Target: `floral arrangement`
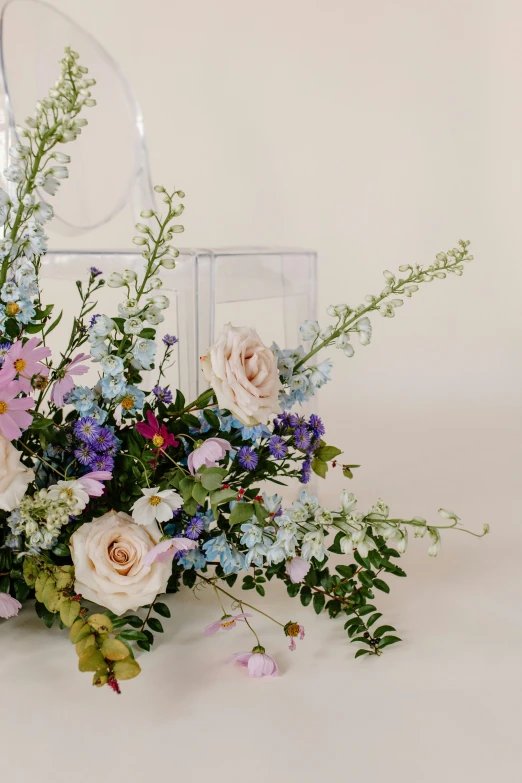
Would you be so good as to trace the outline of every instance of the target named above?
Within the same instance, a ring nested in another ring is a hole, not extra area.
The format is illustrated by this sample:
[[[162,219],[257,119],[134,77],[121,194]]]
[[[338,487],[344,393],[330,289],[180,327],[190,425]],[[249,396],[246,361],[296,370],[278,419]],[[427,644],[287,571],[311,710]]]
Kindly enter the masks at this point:
[[[170,301],[161,291],[161,270],[174,268],[177,251],[170,243],[181,230],[182,192],[156,187],[166,212],[144,211],[133,242],[142,250],[143,270],[111,274],[105,282],[99,269],[91,268],[88,283],[78,282],[79,314],[72,323],[68,345],[62,353],[53,352],[49,338],[62,317],[40,297],[39,270],[48,243],[43,229],[54,210],[39,194],[55,195],[71,158],[56,146],[74,141],[87,123],[83,111],[96,104],[90,92],[95,83],[72,50],[66,49],[58,81],[18,133],[19,141],[10,151],[12,163],[4,172],[10,193],[0,190],[0,263],[0,617],[12,618],[27,601],[46,625],[66,628],[77,652],[80,671],[91,672],[95,686],[107,685],[119,693],[119,683],[140,673],[137,656],[151,649],[171,609],[158,597],[181,588],[213,590],[217,600],[216,620],[201,632],[207,636],[242,625],[253,634],[253,647],[231,656],[254,677],[277,675],[277,663],[262,645],[253,617],[277,623],[291,651],[306,634],[300,620],[272,618],[256,606],[246,591],[264,597],[267,580],[282,579],[290,597],[342,621],[349,640],[357,644],[356,656],[380,656],[385,648],[401,640],[375,606],[376,593],[389,591],[387,578],[406,576],[398,562],[406,550],[409,532],[428,539],[431,557],[439,552],[442,529],[463,530],[457,514],[440,508],[440,523],[397,518],[380,499],[369,509],[359,509],[355,496],[345,488],[335,509],[326,508],[305,489],[313,473],[322,479],[340,460],[341,449],[328,444],[322,419],[301,409],[330,378],[332,362],[317,356],[332,346],[351,358],[355,342],[366,347],[372,337],[371,312],[389,318],[425,283],[462,273],[471,256],[464,241],[426,267],[402,265],[397,275],[385,270],[385,287],[359,306],[337,305],[329,308],[330,326],[308,321],[301,328],[302,344],[289,350],[266,346],[253,328],[226,325],[200,363],[209,388],[197,400],[187,400],[167,382],[177,339],[169,334],[155,340]],[[96,313],[96,295],[105,284],[122,293],[116,314]],[[298,500],[286,508],[267,488],[292,481],[304,485]],[[98,370],[95,383],[81,385],[90,367]],[[338,465],[348,481],[357,465]]]

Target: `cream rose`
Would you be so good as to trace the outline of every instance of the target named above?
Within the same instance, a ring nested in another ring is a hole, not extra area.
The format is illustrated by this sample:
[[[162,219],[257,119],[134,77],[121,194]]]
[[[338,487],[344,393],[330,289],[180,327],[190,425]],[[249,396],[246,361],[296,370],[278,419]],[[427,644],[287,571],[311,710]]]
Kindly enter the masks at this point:
[[[28,486],[34,479],[34,472],[21,463],[21,453],[15,448],[11,442],[0,433],[0,509],[7,511],[11,511],[18,506],[26,492]]]
[[[280,411],[278,396],[281,386],[276,358],[272,351],[262,343],[260,337],[254,329],[246,327],[234,327],[230,323],[223,328],[216,342],[201,359],[203,373],[206,380],[215,391],[220,408],[228,409],[242,422],[249,427],[266,423],[271,415]]]
[[[75,590],[86,598],[109,609],[118,615],[152,602],[157,594],[164,592],[173,568],[171,562],[156,562],[144,566],[143,557],[160,541],[161,533],[157,524],[137,525],[130,516],[122,512],[112,511],[92,522],[83,524],[71,537],[70,546],[76,575]]]

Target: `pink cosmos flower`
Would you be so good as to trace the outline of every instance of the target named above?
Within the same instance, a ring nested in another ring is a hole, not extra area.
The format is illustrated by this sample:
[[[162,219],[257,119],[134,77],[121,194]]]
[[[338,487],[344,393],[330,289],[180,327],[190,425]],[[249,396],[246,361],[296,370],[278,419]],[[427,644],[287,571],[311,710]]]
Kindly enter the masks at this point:
[[[14,342],[5,357],[3,367],[6,372],[11,374],[13,378],[17,375],[22,379],[30,380],[35,375],[39,375],[47,377],[49,373],[49,368],[40,361],[52,354],[50,348],[43,346],[38,337],[32,337],[24,345],[20,339]],[[30,385],[25,389],[29,391]]]
[[[0,372],[0,432],[9,440],[14,440],[19,438],[24,430],[31,424],[33,416],[26,411],[34,406],[34,402],[33,398],[29,396],[17,398],[18,394],[26,388],[26,381],[12,380],[12,370],[4,374],[3,368]]]
[[[310,569],[310,563],[298,556],[297,556],[287,561],[285,570],[290,579],[294,583],[298,583],[302,581]]]
[[[146,413],[148,424],[144,422],[137,422],[136,427],[137,431],[144,437],[151,440],[157,451],[159,452],[170,446],[177,446],[178,442],[174,437],[174,435],[168,432],[165,425],[160,425],[155,415],[149,409]]]
[[[227,440],[219,438],[210,438],[204,441],[202,445],[194,450],[188,457],[188,467],[192,476],[203,464],[208,468],[215,467],[220,460],[225,456],[226,452],[232,448],[231,444]]]
[[[20,602],[8,594],[6,593],[0,593],[0,618],[8,619],[9,618],[17,615],[22,606]]]
[[[197,546],[197,542],[187,538],[179,537],[175,538],[165,539],[160,542],[145,554],[142,561],[144,565],[151,565],[155,562],[167,562],[172,559],[177,552],[193,549]]]
[[[89,366],[80,363],[91,358],[87,354],[81,353],[74,358],[70,360],[66,367],[59,371],[57,379],[53,385],[51,392],[51,401],[58,407],[64,407],[64,396],[73,390],[76,384],[73,376],[82,375],[88,372]]]
[[[245,618],[253,616],[248,613],[242,613],[233,616],[225,614],[221,619],[206,626],[204,630],[204,636],[210,636],[215,635],[220,629],[229,630],[235,627],[237,621],[245,621]]]
[[[290,651],[294,651],[296,648],[296,644],[295,640],[297,636],[301,640],[303,640],[305,636],[305,631],[304,626],[294,622],[289,622],[285,627],[285,633],[290,639],[290,643],[289,647]]]
[[[229,661],[233,660],[243,666],[247,667],[249,676],[257,678],[265,676],[278,676],[278,667],[276,661],[269,655],[265,653],[265,648],[256,645],[250,653],[246,652],[236,653],[232,655]]]
[[[77,480],[90,497],[99,497],[104,494],[105,486],[102,482],[112,480],[112,473],[109,471],[93,471],[82,476]]]

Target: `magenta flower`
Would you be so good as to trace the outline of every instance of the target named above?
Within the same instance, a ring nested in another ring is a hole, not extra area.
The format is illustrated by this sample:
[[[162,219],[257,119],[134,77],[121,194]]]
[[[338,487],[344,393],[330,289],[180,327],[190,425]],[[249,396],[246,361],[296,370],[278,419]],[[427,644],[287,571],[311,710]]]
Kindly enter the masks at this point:
[[[32,337],[24,345],[20,339],[14,342],[5,357],[4,361],[3,368],[7,373],[11,373],[13,378],[16,374],[21,378],[29,380],[35,375],[47,376],[49,373],[49,368],[40,361],[52,354],[50,348],[43,346],[38,337]]]
[[[302,581],[310,569],[310,563],[298,556],[287,561],[285,570],[290,579],[294,583],[298,583]]]
[[[33,417],[26,411],[35,405],[33,398],[28,396],[19,398],[16,397],[20,392],[26,388],[26,381],[12,380],[12,369],[6,373],[3,368],[0,372],[0,432],[9,440],[14,440],[19,438],[24,430],[31,424]]]
[[[236,653],[229,658],[229,662],[233,660],[241,665],[247,667],[249,676],[257,678],[265,676],[278,676],[278,667],[276,661],[269,655],[265,654],[265,649],[261,646],[255,646],[251,653],[246,652]]]
[[[242,613],[233,616],[225,614],[221,619],[206,626],[204,630],[204,636],[210,636],[215,635],[220,629],[229,630],[235,627],[237,621],[245,621],[245,618],[253,616],[248,613]]]
[[[20,602],[8,594],[6,593],[0,593],[0,618],[8,619],[9,618],[17,615],[22,606]]]
[[[57,379],[54,384],[51,391],[51,401],[58,407],[64,407],[64,396],[73,390],[76,384],[73,376],[83,375],[88,372],[89,366],[80,363],[90,359],[89,355],[80,352],[73,360],[72,358],[64,368],[58,371],[56,375]]]
[[[188,469],[193,476],[199,468],[204,465],[208,468],[215,467],[220,460],[227,454],[225,453],[233,447],[227,440],[219,438],[210,438],[205,441],[188,456]]]
[[[167,562],[173,558],[177,552],[193,549],[197,546],[197,542],[187,538],[180,537],[176,538],[164,539],[145,554],[142,561],[144,565],[151,565],[155,562]]]
[[[303,640],[305,635],[305,630],[303,626],[295,622],[290,622],[285,625],[284,629],[285,635],[290,638],[290,643],[289,647],[290,651],[294,651],[296,648],[295,640],[298,636],[300,640]]]
[[[105,489],[104,481],[108,481],[112,479],[112,473],[109,471],[94,471],[86,474],[77,479],[89,496],[90,497],[100,497],[103,493]]]
[[[177,446],[178,442],[174,437],[174,435],[168,432],[166,427],[163,423],[161,427],[156,417],[149,409],[146,413],[148,424],[144,422],[137,422],[136,427],[137,431],[144,437],[151,440],[157,451],[159,452],[170,446]]]

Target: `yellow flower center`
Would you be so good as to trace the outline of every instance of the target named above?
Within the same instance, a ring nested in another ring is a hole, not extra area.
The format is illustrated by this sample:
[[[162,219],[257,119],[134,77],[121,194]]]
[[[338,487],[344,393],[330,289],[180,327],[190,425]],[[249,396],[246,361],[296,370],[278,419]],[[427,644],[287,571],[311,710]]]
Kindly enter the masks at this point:
[[[25,368],[27,363],[24,359],[20,358],[21,359],[17,359],[14,363],[14,368],[18,371],[16,372],[21,373],[24,369]]]
[[[19,313],[20,312],[20,308],[17,302],[10,302],[6,304],[6,314],[9,316],[13,316]]]
[[[154,506],[154,507],[160,504],[161,502],[161,497],[157,495],[155,495],[151,497],[150,496],[149,501],[150,505]]]
[[[221,626],[224,628],[231,626],[235,624],[235,620],[234,619],[230,619],[230,620],[221,622]]]
[[[73,498],[73,491],[69,488],[63,488],[60,494],[71,499]]]
[[[155,434],[152,439],[153,444],[157,447],[161,448],[163,445],[165,441],[164,437],[159,434]]]
[[[125,397],[122,401],[121,404],[123,409],[128,410],[132,409],[134,406],[134,402],[133,398],[129,397]]]
[[[296,637],[300,634],[299,625],[296,623],[291,623],[287,628],[287,635],[291,637]]]
[[[7,412],[8,408],[7,404],[3,401],[0,401],[0,414],[3,414]]]

